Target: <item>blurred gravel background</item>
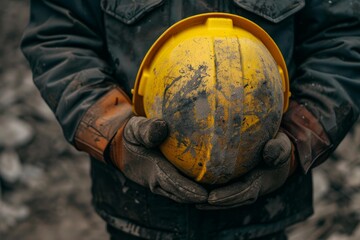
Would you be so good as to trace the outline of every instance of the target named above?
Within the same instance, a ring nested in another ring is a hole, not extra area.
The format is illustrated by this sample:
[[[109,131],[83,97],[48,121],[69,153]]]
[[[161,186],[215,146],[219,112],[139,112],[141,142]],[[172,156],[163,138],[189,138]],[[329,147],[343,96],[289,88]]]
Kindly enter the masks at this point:
[[[0,240],[54,240],[107,239],[104,224],[94,212],[91,206],[89,167],[86,155],[77,152],[65,142],[60,129],[52,114],[41,98],[32,82],[31,73],[23,56],[18,48],[22,32],[28,22],[28,0],[0,0],[0,7],[0,180]],[[289,229],[290,240],[360,240],[360,121],[346,137],[333,156],[325,163],[314,170],[314,190],[315,214],[308,220]]]

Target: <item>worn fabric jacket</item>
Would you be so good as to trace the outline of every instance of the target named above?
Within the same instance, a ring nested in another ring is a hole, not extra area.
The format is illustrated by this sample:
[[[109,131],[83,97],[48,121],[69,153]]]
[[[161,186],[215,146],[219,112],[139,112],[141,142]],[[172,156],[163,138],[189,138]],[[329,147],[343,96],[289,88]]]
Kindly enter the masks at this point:
[[[358,117],[360,102],[360,0],[307,1],[303,0],[143,0],[90,0],[82,1],[46,0],[31,0],[31,21],[25,32],[22,47],[33,71],[34,81],[48,105],[54,112],[67,140],[73,144],[77,128],[86,111],[99,99],[112,89],[119,86],[130,96],[137,71],[142,59],[151,45],[169,26],[182,19],[196,14],[210,12],[224,12],[236,14],[250,19],[265,29],[273,38],[282,52],[288,66],[291,84],[292,100],[300,104],[284,117],[284,127],[291,132],[312,123],[301,121],[302,108],[307,108],[319,121],[327,138],[308,138],[314,131],[305,132],[305,141],[293,137],[299,155],[300,167],[282,188],[260,199],[254,204],[227,210],[199,210],[191,204],[179,204],[157,195],[125,178],[121,172],[110,165],[92,159],[93,203],[98,213],[111,225],[127,233],[152,239],[244,239],[276,232],[311,215],[312,211],[312,186],[310,169],[325,159],[340,142]],[[308,151],[325,139],[329,141],[313,151]],[[293,124],[294,115],[298,120],[297,124]]]

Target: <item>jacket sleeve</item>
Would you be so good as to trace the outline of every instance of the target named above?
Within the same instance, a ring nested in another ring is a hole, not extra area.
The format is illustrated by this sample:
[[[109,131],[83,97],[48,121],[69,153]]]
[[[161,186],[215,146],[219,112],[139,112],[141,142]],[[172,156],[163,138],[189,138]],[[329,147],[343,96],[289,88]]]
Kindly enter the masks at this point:
[[[41,0],[32,0],[30,7],[30,21],[25,31],[22,42],[22,50],[32,69],[34,82],[40,91],[42,96],[54,113],[62,128],[67,141],[75,145],[76,132],[80,124],[88,124],[83,121],[85,115],[93,105],[106,95],[111,95],[111,99],[116,103],[128,102],[127,96],[117,87],[112,78],[112,66],[108,64],[106,47],[103,38],[102,18],[99,0],[79,1]],[[120,122],[116,120],[116,114],[113,114],[112,122],[112,128],[107,128],[105,133],[92,128],[97,137],[96,141],[103,144],[97,151],[103,151],[107,142],[115,133]],[[96,121],[95,116],[90,112],[87,121]],[[114,105],[109,103],[109,111],[115,112],[118,111],[110,108]]]
[[[296,77],[291,81],[292,102],[289,110],[285,115],[283,123],[296,145],[300,162],[305,172],[324,161],[334,150],[344,137],[359,116],[360,96],[360,0],[348,1],[342,0],[330,1],[314,0],[307,1],[305,9],[298,15],[296,29],[297,47],[294,55],[297,68]]]

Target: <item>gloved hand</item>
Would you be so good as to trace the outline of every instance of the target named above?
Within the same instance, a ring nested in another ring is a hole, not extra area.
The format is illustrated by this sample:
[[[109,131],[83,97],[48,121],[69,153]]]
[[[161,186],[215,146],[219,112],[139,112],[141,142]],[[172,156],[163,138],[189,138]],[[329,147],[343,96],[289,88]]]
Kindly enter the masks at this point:
[[[196,183],[180,174],[171,163],[166,160],[157,148],[164,140],[168,134],[168,130],[166,122],[158,119],[147,119],[143,117],[133,117],[131,101],[123,91],[118,88],[114,88],[105,95],[89,108],[79,124],[76,132],[75,141],[75,145],[78,149],[88,153],[95,158],[101,161],[110,162],[122,171],[126,177],[139,184],[150,189],[154,193],[170,198],[178,202],[189,203],[199,203],[206,202],[209,193],[202,187]]]
[[[120,129],[111,142],[109,150],[111,160],[124,174],[128,178],[141,185],[149,188],[152,192],[172,199],[178,202],[187,203],[197,203],[206,202],[208,195],[207,191],[203,187],[180,174],[171,163],[166,160],[160,152],[156,149],[166,138],[168,134],[168,129],[165,121],[158,119],[147,119],[143,117],[132,117],[127,123],[123,131]]]
[[[252,170],[234,183],[212,190],[209,195],[208,204],[196,205],[200,209],[213,209],[230,208],[253,203],[261,196],[271,192],[277,189],[283,185],[293,170],[295,161],[292,152],[292,145],[290,140],[285,133],[279,132],[274,139],[269,140],[266,144],[263,150],[263,156],[264,164]]]

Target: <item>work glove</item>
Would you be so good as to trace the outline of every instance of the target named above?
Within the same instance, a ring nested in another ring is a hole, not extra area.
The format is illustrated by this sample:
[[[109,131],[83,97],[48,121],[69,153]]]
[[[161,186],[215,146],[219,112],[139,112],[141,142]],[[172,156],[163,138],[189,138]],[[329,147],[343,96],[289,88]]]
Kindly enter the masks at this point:
[[[208,204],[196,205],[200,209],[212,209],[231,208],[254,203],[259,197],[275,190],[282,186],[295,168],[295,161],[293,153],[293,146],[290,140],[286,134],[279,132],[274,139],[269,140],[265,145],[263,152],[263,163],[243,176],[233,183],[215,189],[210,192],[208,200]]]
[[[182,175],[171,163],[167,161],[159,151],[158,147],[166,138],[168,134],[168,128],[165,121],[157,119],[147,119],[143,117],[133,116],[131,101],[123,91],[118,88],[114,88],[90,107],[80,122],[76,131],[75,140],[75,145],[77,149],[84,151],[99,160],[115,166],[129,179],[141,185],[150,189],[153,193],[161,195],[182,203],[197,203],[206,202],[208,195],[207,191],[202,187],[196,183]]]
[[[305,174],[312,168],[324,162],[332,151],[334,147],[321,124],[319,120],[303,105],[293,100],[290,100],[289,108],[283,117],[280,131],[275,138],[268,141],[263,150],[263,162],[258,166],[245,175],[241,177],[235,182],[219,188],[212,190],[209,194],[208,204],[197,205],[198,208],[205,209],[210,209],[229,208],[253,203],[261,196],[271,192],[282,186],[290,175],[298,168]]]
[[[113,163],[123,172],[126,177],[139,184],[150,189],[153,193],[161,195],[182,203],[197,203],[206,202],[208,195],[207,191],[198,184],[182,175],[156,148],[165,140],[168,135],[168,128],[165,121],[158,119],[147,119],[143,117],[132,117],[127,123],[123,131],[119,131],[111,142],[110,149],[110,157]]]

